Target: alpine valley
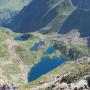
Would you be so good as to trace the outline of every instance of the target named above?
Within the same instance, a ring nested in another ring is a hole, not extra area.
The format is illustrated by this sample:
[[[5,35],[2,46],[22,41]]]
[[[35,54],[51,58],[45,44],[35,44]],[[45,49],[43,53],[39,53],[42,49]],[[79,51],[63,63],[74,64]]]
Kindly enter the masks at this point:
[[[13,84],[17,88],[11,90],[90,90],[90,36],[90,0],[0,0],[0,87],[1,87],[6,84],[11,88]]]

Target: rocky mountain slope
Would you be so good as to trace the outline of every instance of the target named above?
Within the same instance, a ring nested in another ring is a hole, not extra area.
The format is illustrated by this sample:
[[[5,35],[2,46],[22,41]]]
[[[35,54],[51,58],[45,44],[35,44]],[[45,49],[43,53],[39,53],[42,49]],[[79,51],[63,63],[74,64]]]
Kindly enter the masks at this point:
[[[35,62],[34,63],[34,58],[32,57],[32,53],[31,53],[24,47],[14,40],[15,33],[14,33],[7,29],[1,28],[0,29],[0,83],[3,84],[8,83],[6,82],[12,83],[19,84],[17,85],[27,82],[27,76],[30,68]]]

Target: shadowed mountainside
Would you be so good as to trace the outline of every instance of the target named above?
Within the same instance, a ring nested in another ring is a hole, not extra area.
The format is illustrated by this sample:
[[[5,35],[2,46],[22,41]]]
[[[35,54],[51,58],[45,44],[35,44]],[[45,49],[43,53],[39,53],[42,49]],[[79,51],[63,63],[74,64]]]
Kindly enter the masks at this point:
[[[74,5],[79,8],[82,9],[88,9],[86,10],[90,9],[90,0],[71,0],[73,4]]]
[[[71,4],[70,0],[64,1],[66,0],[33,0],[27,7],[23,8],[23,10],[21,12],[11,19],[11,22],[3,26],[5,26],[11,28],[16,32],[25,33],[39,30],[39,29],[43,28],[49,24],[50,23],[51,23],[50,26],[47,26],[51,28],[54,24],[54,27],[60,27],[60,24],[58,24],[60,20],[61,16],[63,18],[67,16],[68,16],[68,14],[72,11]],[[64,12],[67,10],[69,12]],[[62,22],[64,20],[61,20],[61,24]],[[54,22],[53,24],[50,22]]]
[[[80,32],[81,36],[85,36],[83,37],[87,36],[86,37],[90,36],[90,12],[88,11],[86,11],[78,9],[74,11],[67,19],[64,23],[59,32],[60,33],[67,33],[73,29],[76,29]]]
[[[80,32],[81,36],[86,37],[90,37],[90,0],[71,0],[74,6],[78,7],[77,8],[66,20],[60,29],[59,33],[67,33],[73,29],[76,29]]]

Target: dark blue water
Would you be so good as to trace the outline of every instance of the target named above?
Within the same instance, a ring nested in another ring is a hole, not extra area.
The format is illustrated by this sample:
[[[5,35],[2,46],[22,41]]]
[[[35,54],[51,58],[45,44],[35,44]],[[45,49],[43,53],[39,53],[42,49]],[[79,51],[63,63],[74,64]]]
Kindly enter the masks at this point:
[[[66,61],[68,59],[65,57],[59,57],[51,59],[47,58],[42,58],[40,62],[31,68],[31,69],[28,75],[28,81],[30,82],[36,79],[45,74],[54,69]]]
[[[45,55],[52,54],[56,51],[55,50],[53,47],[49,47],[44,53]]]
[[[45,45],[45,41],[40,41],[36,43],[35,43],[33,47],[30,48],[30,50],[34,51],[38,51],[39,50],[41,46]]]
[[[26,34],[25,35],[19,36],[14,39],[16,40],[23,41],[27,41],[28,40],[30,36]]]
[[[39,51],[40,48],[38,46],[34,45],[34,46],[30,48],[30,50],[35,51]]]

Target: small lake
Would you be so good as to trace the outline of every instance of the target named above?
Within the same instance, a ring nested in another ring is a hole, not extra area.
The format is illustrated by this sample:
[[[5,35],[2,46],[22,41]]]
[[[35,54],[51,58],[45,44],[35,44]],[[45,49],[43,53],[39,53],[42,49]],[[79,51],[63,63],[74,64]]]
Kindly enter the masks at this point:
[[[28,82],[30,82],[37,79],[38,78],[43,75],[49,72],[57,67],[66,61],[68,59],[65,57],[57,57],[52,59],[46,58],[42,58],[40,62],[31,68],[30,72],[28,74]]]
[[[30,35],[28,34],[24,34],[24,35],[16,37],[15,40],[23,41],[27,41],[30,37]]]
[[[46,51],[45,49],[44,55],[52,54],[56,51],[55,50],[53,47],[49,47]]]
[[[41,47],[44,45],[45,45],[45,41],[40,41],[36,43],[29,49],[33,51],[38,51],[40,48]]]

